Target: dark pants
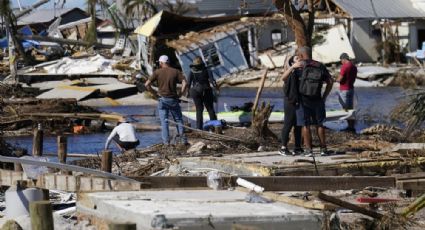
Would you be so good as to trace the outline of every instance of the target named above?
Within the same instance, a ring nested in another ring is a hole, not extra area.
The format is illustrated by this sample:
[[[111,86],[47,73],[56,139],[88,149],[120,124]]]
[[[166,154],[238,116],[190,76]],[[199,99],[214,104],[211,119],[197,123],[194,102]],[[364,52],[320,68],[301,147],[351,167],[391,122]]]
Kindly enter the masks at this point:
[[[286,147],[288,143],[290,138],[289,137],[292,127],[294,127],[295,144],[295,148],[301,148],[301,126],[297,126],[297,121],[296,112],[297,106],[294,104],[290,103],[286,100],[284,100],[284,124],[283,126],[281,136],[282,134],[282,145]]]
[[[139,140],[138,140],[134,142],[132,142],[120,141],[118,136],[116,135],[113,139],[122,149],[127,150],[133,149],[137,147],[140,143]]]
[[[209,115],[210,120],[217,120],[217,117],[213,106],[214,100],[214,96],[211,88],[207,89],[202,90],[204,91],[200,91],[193,89],[190,90],[191,97],[192,97],[195,104],[196,110],[196,128],[202,130],[203,128],[203,117],[204,105],[207,110]]]

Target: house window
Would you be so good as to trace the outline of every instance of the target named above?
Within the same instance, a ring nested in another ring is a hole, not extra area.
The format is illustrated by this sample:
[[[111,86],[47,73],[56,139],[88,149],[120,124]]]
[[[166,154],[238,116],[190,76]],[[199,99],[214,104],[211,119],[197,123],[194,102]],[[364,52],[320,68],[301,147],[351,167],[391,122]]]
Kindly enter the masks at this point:
[[[207,66],[211,67],[215,67],[221,65],[221,63],[217,49],[215,45],[214,44],[210,44],[206,46],[202,48],[201,48],[203,56]]]
[[[276,30],[272,30],[272,32],[271,33],[273,46],[274,46],[282,42],[282,31],[277,29]]]

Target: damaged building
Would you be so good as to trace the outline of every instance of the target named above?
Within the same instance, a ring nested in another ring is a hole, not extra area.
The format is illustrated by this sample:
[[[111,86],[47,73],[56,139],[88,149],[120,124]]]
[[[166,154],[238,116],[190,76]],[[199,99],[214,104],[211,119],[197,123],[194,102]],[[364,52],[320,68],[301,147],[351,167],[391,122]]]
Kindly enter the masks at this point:
[[[425,13],[425,4],[419,0],[360,0],[356,1],[344,0],[332,0],[328,15],[320,18],[316,23],[327,23],[331,25],[342,23],[345,27],[355,54],[357,62],[375,62],[383,59],[383,57],[391,57],[398,60],[389,60],[392,61],[402,61],[404,54],[410,51],[415,51],[421,48],[422,44],[425,40],[425,21],[423,20]],[[388,53],[385,53],[384,44],[391,46],[386,49]],[[389,50],[394,53],[389,53]]]
[[[215,78],[218,78],[250,68],[259,66],[258,52],[278,44],[287,42],[293,40],[292,34],[288,33],[287,28],[283,23],[283,18],[242,18],[240,20],[207,29],[198,33],[191,32],[176,40],[168,42],[167,45],[175,49],[180,65],[187,76],[190,72],[189,65],[196,56],[200,56],[210,68]]]
[[[167,54],[171,59],[172,64],[179,65],[186,75],[189,73],[189,66],[195,56],[201,56],[207,64],[211,68],[215,78],[224,76],[253,67],[255,67],[259,64],[258,55],[258,51],[265,50],[278,44],[285,43],[294,39],[292,34],[287,27],[283,18],[279,17],[246,17],[234,16],[211,18],[196,18],[179,16],[166,11],[161,11],[149,20],[143,25],[136,29],[135,33],[138,34],[139,49],[138,54],[142,70],[147,74],[151,74],[154,68],[155,62],[161,54]]]

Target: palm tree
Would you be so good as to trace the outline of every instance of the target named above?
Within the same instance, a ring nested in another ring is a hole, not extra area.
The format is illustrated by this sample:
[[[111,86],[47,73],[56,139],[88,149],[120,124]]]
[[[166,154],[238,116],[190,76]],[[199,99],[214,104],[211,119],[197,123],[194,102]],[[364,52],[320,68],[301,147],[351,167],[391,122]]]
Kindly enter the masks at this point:
[[[182,0],[175,0],[175,3],[174,3],[169,0],[160,0],[161,4],[163,5],[164,9],[175,14],[180,15],[184,15],[193,11],[196,9],[193,5],[189,4]]]
[[[97,41],[97,37],[96,18],[96,6],[98,2],[98,0],[87,0],[88,11],[91,17],[91,21],[86,35],[84,39],[90,44],[90,46],[96,43]]]
[[[140,14],[142,11],[143,15],[142,21],[143,20],[144,21],[149,18],[151,17],[158,12],[158,9],[157,9],[153,0],[124,0],[125,14],[130,18],[134,17],[135,13],[137,13],[137,17],[140,18]]]
[[[16,18],[11,9],[11,5],[10,0],[0,0],[0,16],[3,18],[6,29],[8,35],[9,43],[9,55],[11,76],[14,78],[16,77],[16,65],[17,55],[15,52],[15,47],[18,53],[23,57],[26,64],[29,64],[31,61],[26,55],[23,47],[20,41],[16,36],[17,35]],[[15,82],[17,82],[16,80],[15,78]]]

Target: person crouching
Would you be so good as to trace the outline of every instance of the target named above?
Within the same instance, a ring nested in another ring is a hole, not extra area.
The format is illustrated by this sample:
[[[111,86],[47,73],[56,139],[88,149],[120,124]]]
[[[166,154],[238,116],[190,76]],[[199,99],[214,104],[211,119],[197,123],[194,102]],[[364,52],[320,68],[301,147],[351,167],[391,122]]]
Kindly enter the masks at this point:
[[[140,143],[136,136],[136,134],[134,126],[128,122],[125,118],[120,118],[120,119],[117,126],[113,129],[111,133],[107,139],[105,146],[105,151],[109,146],[112,140],[116,143],[117,147],[121,150],[121,152],[136,148]]]

